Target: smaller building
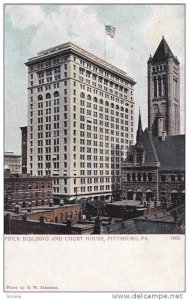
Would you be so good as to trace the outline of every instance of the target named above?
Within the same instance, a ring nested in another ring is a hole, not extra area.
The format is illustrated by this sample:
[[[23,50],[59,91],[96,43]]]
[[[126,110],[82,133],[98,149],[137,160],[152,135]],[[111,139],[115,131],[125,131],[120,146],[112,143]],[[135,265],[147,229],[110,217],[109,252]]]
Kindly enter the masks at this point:
[[[4,152],[4,166],[8,166],[10,169],[10,173],[15,174],[20,174],[21,172],[21,155],[14,154],[13,152]]]
[[[42,206],[29,209],[24,209],[19,213],[11,217],[14,219],[20,220],[23,219],[23,215],[28,221],[38,221],[56,223],[65,223],[69,220],[71,220],[73,224],[78,222],[81,218],[81,213],[80,206],[75,204],[76,205],[65,205],[61,206],[57,205],[53,206]]]
[[[106,206],[105,202],[98,200],[90,200],[86,202],[86,209],[87,217],[94,216],[102,216],[106,215],[105,206]]]
[[[52,207],[48,206],[42,206],[28,209],[24,208],[19,212],[15,212],[5,211],[4,226],[5,234],[64,234],[90,234],[94,233],[95,224],[86,224],[82,223],[82,211],[79,205],[75,204],[73,205],[64,205],[62,206],[56,205]]]
[[[50,177],[39,177],[31,176],[27,174],[23,175],[19,174],[15,175],[11,174],[4,177],[4,205],[5,209],[15,209],[16,206],[19,206],[20,208],[35,207],[33,206],[47,205],[53,202],[52,191],[52,181]]]
[[[114,218],[121,218],[125,220],[128,219],[132,219],[132,218],[140,216],[146,213],[146,211],[149,211],[149,208],[143,206],[145,205],[141,204],[141,201],[123,200],[121,201],[117,201],[112,203],[106,204],[106,211],[108,216]]]

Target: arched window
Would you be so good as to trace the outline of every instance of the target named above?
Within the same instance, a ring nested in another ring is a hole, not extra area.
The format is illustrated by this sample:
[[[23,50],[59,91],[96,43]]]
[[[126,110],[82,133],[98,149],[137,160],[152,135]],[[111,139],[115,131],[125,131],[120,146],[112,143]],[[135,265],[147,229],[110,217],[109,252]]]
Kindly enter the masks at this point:
[[[152,174],[150,173],[148,173],[148,181],[152,181]]]
[[[128,113],[128,108],[127,109],[126,107],[125,112]]]
[[[109,106],[109,104],[107,100],[105,103],[106,106]]]
[[[157,80],[155,76],[154,75],[153,81],[154,79],[154,97],[157,98]]]
[[[81,98],[85,98],[85,94],[82,92],[81,91],[80,96]]]
[[[136,196],[136,200],[141,201],[142,199],[142,190],[141,189],[137,189]]]
[[[103,104],[103,100],[101,98],[99,101],[100,104]]]
[[[46,99],[50,99],[51,97],[50,93],[47,93],[46,95]]]
[[[153,200],[153,194],[151,190],[152,189],[147,189],[146,192],[146,199],[148,202]]]
[[[146,173],[143,173],[143,181],[146,181]]]
[[[38,98],[38,100],[43,100],[43,96],[41,95],[39,95]]]
[[[138,173],[138,180],[140,183],[141,179],[141,175],[142,174]]]
[[[87,95],[87,100],[91,100],[91,96],[89,95]]]
[[[162,85],[163,91],[162,92],[162,96],[166,96],[166,91],[167,93],[166,88],[167,90],[166,83],[166,75],[163,75],[163,87]]]
[[[133,192],[130,188],[127,193],[127,199],[129,200],[133,200]]]
[[[127,173],[127,181],[130,181],[130,175],[131,174]]]
[[[59,97],[59,92],[57,91],[54,92],[54,97]]]
[[[112,102],[111,104],[111,108],[114,108],[114,104]]]
[[[172,190],[171,193],[171,201],[173,204],[177,204],[178,202],[178,191],[176,190]]]
[[[97,98],[95,97],[94,96],[93,101],[97,103]]]
[[[132,181],[135,181],[136,177],[135,179],[135,173],[132,173]]]
[[[175,181],[175,175],[171,175],[171,181]]]
[[[124,109],[121,105],[121,111],[124,111]]]
[[[158,96],[161,97],[162,95],[162,89],[161,80],[161,76],[158,76]]]
[[[116,105],[116,109],[119,109],[119,107],[120,106]]]
[[[166,180],[166,176],[165,175],[161,175],[161,181],[165,182]]]

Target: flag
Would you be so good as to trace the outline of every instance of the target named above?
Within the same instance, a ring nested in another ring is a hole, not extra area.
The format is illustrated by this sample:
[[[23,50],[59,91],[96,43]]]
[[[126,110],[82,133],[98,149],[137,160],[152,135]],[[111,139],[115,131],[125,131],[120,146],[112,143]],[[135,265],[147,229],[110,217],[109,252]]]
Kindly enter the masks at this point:
[[[115,34],[116,28],[110,25],[105,25],[105,31],[106,35],[108,35],[112,38],[114,38]]]

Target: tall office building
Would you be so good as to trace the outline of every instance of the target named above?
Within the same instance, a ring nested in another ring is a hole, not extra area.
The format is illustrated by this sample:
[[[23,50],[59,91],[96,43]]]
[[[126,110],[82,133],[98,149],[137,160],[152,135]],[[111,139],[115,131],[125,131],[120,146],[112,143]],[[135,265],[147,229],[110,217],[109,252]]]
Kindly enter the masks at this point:
[[[42,51],[25,63],[28,67],[28,129],[27,134],[28,172],[35,176],[53,176],[53,196],[69,200],[84,197],[98,197],[109,199],[114,188],[120,185],[121,167],[121,161],[125,158],[129,144],[133,142],[133,126],[134,92],[135,81],[121,70],[70,42]]]
[[[163,36],[162,39],[153,57],[150,56],[148,63],[148,129],[151,130],[154,136],[158,136],[160,134],[158,128],[162,127],[161,131],[163,130],[168,136],[180,134],[180,64],[176,56],[174,56],[167,43]]]

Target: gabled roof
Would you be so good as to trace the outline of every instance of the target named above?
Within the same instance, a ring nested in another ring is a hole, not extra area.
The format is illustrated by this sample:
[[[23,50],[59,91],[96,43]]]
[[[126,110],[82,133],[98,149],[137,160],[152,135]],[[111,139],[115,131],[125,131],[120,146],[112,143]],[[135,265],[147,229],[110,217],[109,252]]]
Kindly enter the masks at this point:
[[[154,55],[152,59],[153,62],[161,62],[167,59],[168,58],[173,58],[176,64],[180,64],[179,63],[178,59],[174,56],[168,45],[166,41],[163,37]]]
[[[89,200],[86,204],[91,206],[92,207],[96,209],[103,209],[105,206],[104,202],[103,202],[99,200],[91,200],[93,201]]]
[[[172,171],[184,171],[185,169],[185,135],[176,135],[172,136],[167,136],[165,137],[165,141],[163,142],[158,139],[158,137],[153,137],[153,143],[155,147],[158,158],[160,162],[160,168],[161,170]]]
[[[161,141],[161,139],[157,137],[153,137],[151,133],[148,129],[145,129],[144,133],[142,134],[140,138],[140,142],[143,146],[145,151],[145,162],[160,162],[160,170],[167,171],[184,171],[185,169],[185,135],[179,135],[167,136],[165,137],[165,141]]]
[[[145,162],[158,162],[159,160],[157,155],[156,150],[153,143],[151,132],[147,129],[145,129],[145,130],[142,135],[141,135],[139,140],[140,142],[143,146],[145,150]]]

